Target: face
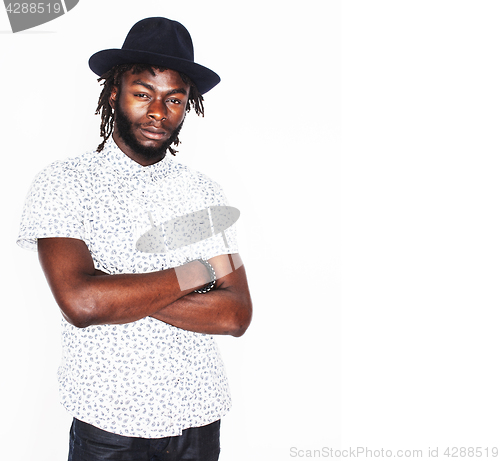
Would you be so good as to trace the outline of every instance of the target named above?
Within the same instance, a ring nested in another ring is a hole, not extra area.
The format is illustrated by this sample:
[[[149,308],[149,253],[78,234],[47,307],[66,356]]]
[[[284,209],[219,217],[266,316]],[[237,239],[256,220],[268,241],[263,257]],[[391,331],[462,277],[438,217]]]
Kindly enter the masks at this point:
[[[176,137],[182,125],[185,116],[189,93],[189,85],[185,83],[177,72],[170,70],[160,72],[156,70],[153,76],[148,70],[135,74],[129,71],[123,75],[120,88],[114,87],[109,102],[115,111],[115,122],[113,136],[116,143],[125,154],[142,165],[149,165],[157,162],[164,158],[168,147]]]

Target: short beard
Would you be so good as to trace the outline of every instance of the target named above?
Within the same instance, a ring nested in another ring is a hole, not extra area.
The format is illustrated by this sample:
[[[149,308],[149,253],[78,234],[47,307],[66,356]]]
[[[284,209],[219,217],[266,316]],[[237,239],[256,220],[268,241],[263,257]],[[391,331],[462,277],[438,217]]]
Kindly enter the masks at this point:
[[[177,145],[178,143],[178,136],[184,123],[184,119],[172,133],[170,137],[166,140],[157,148],[144,146],[139,143],[132,132],[132,123],[121,109],[120,105],[116,103],[115,112],[114,123],[120,137],[126,145],[138,155],[147,160],[163,159],[165,157],[167,150],[172,144]]]

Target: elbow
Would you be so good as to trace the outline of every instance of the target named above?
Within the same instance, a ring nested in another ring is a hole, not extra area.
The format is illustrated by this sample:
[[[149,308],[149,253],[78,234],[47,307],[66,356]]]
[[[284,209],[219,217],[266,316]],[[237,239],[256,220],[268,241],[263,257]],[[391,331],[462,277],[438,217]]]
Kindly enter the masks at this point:
[[[234,337],[241,337],[246,331],[249,325],[245,325],[247,326],[240,325],[238,329],[232,330],[234,331],[230,334]]]
[[[251,322],[252,316],[252,304],[250,300],[247,301],[244,306],[241,306],[237,313],[235,313],[231,327],[230,334],[235,337],[241,337],[247,330]]]
[[[65,320],[72,325],[78,328],[86,328],[91,325],[95,324],[91,317],[85,313],[80,311],[73,312],[68,310],[61,307],[61,312]]]
[[[82,329],[92,325],[93,323],[87,318],[89,317],[79,316],[68,316],[63,310],[63,315],[67,322],[76,327]]]
[[[95,312],[97,311],[94,304],[88,300],[82,300],[75,296],[67,300],[58,300],[58,304],[65,320],[72,325],[78,328],[84,328],[99,323],[95,317]]]

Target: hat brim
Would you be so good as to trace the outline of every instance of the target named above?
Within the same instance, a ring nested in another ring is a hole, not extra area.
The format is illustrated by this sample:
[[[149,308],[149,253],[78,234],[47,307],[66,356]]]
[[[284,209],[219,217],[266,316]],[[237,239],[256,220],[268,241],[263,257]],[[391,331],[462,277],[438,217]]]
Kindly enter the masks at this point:
[[[158,66],[184,73],[192,80],[201,94],[206,93],[220,82],[220,77],[213,71],[203,66],[191,61],[155,53],[124,49],[108,49],[97,52],[89,58],[89,65],[92,71],[100,76],[111,69],[116,65],[121,64],[135,63],[148,64],[154,66]]]

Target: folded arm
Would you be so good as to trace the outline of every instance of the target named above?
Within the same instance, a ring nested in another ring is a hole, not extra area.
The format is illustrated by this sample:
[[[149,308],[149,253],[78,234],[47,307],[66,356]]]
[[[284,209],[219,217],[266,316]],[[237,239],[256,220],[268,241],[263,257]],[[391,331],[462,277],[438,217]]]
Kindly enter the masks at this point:
[[[127,274],[107,275],[95,269],[89,250],[82,240],[68,238],[47,238],[38,240],[38,250],[40,262],[53,294],[66,320],[77,327],[86,327],[91,325],[128,323],[150,316],[183,329],[204,333],[242,335],[250,323],[252,307],[245,272],[243,266],[227,274],[230,257],[237,259],[239,255],[221,255],[210,260],[218,277],[216,289],[206,294],[192,293],[193,289],[202,287],[208,280],[206,268],[198,262],[194,261],[177,268],[143,274]],[[193,287],[187,290],[181,290],[178,278],[182,280],[181,286]]]
[[[215,270],[217,277],[216,288],[205,294],[190,293],[178,299],[166,307],[156,312],[152,317],[183,329],[210,334],[230,334],[234,336],[241,336],[247,328],[251,320],[252,306],[244,268],[239,254],[218,256],[209,260]],[[238,269],[233,270],[232,265]]]

